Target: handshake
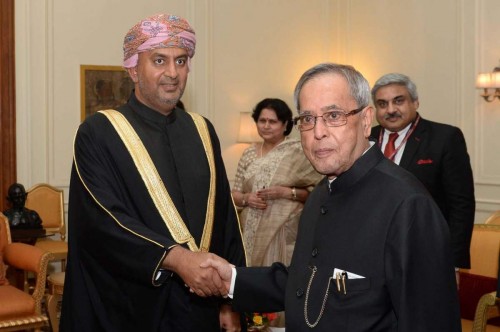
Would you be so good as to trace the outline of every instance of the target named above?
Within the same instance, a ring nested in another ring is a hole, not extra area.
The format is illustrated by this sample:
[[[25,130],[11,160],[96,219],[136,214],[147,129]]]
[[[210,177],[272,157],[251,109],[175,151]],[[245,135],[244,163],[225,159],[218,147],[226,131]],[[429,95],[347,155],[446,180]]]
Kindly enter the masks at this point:
[[[176,246],[170,250],[163,262],[162,267],[166,269],[174,272],[180,276],[190,291],[202,297],[213,296],[220,296],[227,297],[231,285],[232,269],[233,265],[228,262],[224,259],[212,253],[200,252],[193,252],[180,246]]]

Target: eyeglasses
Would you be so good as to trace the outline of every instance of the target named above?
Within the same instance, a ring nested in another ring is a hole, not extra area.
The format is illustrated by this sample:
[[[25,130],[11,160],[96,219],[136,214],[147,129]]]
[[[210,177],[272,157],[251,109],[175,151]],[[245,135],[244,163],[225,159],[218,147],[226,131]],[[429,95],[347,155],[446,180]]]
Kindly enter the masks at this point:
[[[340,110],[331,111],[318,116],[307,114],[299,116],[294,119],[294,124],[300,132],[310,130],[314,128],[316,124],[317,118],[322,118],[326,126],[331,127],[337,127],[345,125],[347,122],[347,117],[358,113],[365,108],[364,106],[357,109],[347,112]]]

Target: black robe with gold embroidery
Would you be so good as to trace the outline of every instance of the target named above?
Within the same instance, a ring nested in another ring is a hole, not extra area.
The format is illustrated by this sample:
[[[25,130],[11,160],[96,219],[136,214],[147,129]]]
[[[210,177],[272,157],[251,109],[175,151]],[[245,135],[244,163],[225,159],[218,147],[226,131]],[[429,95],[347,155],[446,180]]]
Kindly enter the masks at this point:
[[[69,253],[62,308],[61,331],[219,331],[218,312],[221,300],[212,298],[204,299],[190,293],[180,278],[169,271],[160,271],[160,266],[169,248],[176,245],[157,209],[127,149],[108,119],[101,113],[90,117],[80,126],[75,139],[68,214],[68,231]],[[210,180],[210,170],[202,142],[190,115],[178,109],[167,117],[143,105],[132,95],[129,103],[119,109],[134,128],[147,150],[178,212],[199,246],[204,227]],[[235,209],[230,194],[230,189],[223,163],[218,139],[212,125],[207,121],[214,152],[216,175],[216,194],[214,223],[210,251],[239,266],[245,265],[245,256]]]

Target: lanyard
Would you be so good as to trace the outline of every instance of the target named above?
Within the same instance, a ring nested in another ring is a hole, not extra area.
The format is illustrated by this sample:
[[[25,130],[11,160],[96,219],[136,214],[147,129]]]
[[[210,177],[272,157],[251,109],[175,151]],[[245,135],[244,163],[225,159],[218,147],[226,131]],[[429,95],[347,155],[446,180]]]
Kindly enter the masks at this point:
[[[397,154],[400,149],[407,141],[415,129],[418,124],[420,120],[420,116],[417,112],[417,116],[416,119],[406,134],[403,140],[397,147],[393,153],[389,156],[388,155],[388,159],[393,160],[394,156]],[[382,129],[379,134],[378,144],[381,149],[383,136],[385,127],[383,131]]]

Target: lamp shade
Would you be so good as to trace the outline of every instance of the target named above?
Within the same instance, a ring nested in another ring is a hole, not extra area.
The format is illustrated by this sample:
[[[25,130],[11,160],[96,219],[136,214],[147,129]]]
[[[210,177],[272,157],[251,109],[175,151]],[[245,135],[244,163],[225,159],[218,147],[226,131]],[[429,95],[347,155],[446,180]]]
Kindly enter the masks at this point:
[[[496,88],[500,88],[500,71],[495,71],[491,74],[492,80],[492,87]]]
[[[494,83],[492,79],[492,74],[488,73],[480,73],[477,77],[476,83],[476,87],[479,88],[489,88],[493,87]]]
[[[262,140],[257,131],[255,122],[251,116],[251,112],[240,112],[240,118],[239,129],[237,141],[239,143],[250,143],[262,141]]]

